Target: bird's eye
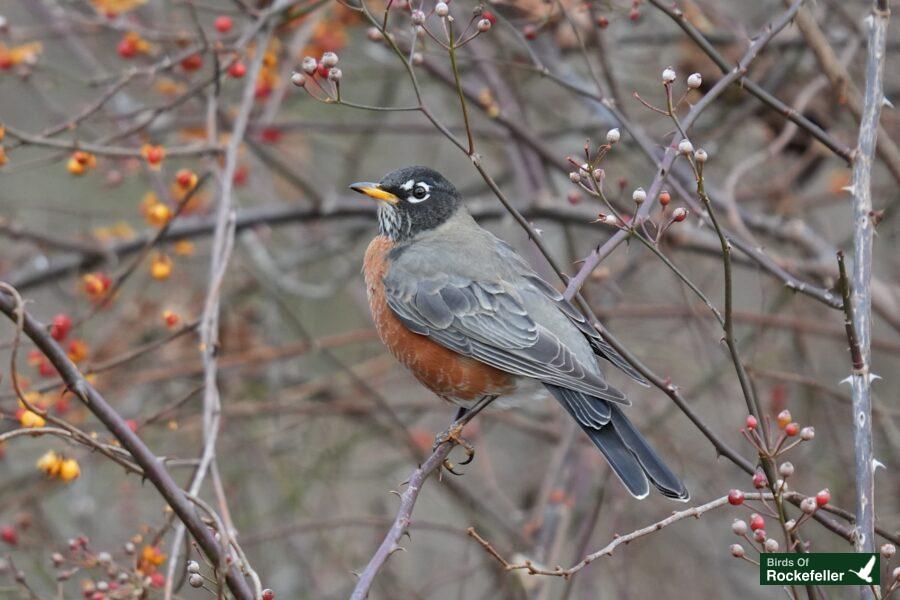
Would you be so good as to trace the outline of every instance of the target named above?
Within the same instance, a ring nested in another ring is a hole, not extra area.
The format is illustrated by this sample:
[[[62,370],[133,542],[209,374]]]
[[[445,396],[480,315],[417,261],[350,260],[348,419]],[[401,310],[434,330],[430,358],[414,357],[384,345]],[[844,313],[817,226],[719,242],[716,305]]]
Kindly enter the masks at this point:
[[[414,187],[413,191],[413,195],[416,199],[420,200],[424,200],[428,194],[428,191],[423,185],[419,184]]]

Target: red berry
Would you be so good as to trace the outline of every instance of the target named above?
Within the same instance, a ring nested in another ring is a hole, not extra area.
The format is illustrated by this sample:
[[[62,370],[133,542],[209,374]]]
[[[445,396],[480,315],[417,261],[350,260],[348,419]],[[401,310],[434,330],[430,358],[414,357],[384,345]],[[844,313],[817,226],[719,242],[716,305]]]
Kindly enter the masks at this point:
[[[248,175],[248,168],[244,165],[239,165],[235,170],[233,180],[234,185],[238,187],[242,186],[246,183]]]
[[[138,50],[136,41],[129,37],[125,37],[117,44],[117,53],[123,58],[128,59],[132,58],[136,55]]]
[[[816,503],[818,507],[822,507],[829,503],[831,498],[830,492],[827,488],[820,491],[816,494]]]
[[[598,27],[602,29],[606,29],[609,25],[609,19],[604,16],[599,16],[596,21]]]
[[[640,19],[641,14],[638,8],[633,6],[629,13],[629,19],[634,22]]]
[[[2,54],[4,55],[0,55],[0,69],[6,70],[11,69],[14,65],[11,56],[7,53]]]
[[[752,480],[753,484],[756,489],[761,489],[767,485],[767,480],[765,475],[761,472],[757,471],[754,475]]]
[[[664,190],[659,195],[659,201],[661,205],[665,207],[669,204],[671,200],[671,196],[669,192]]]
[[[0,539],[9,545],[14,546],[18,544],[18,534],[14,527],[7,525],[3,525],[5,526],[0,526]]]
[[[238,79],[243,77],[246,73],[246,66],[240,61],[236,61],[230,66],[228,70],[228,74],[233,78]]]
[[[125,422],[127,426],[133,433],[137,433],[138,426],[137,421],[133,419],[127,419]]]
[[[182,69],[189,72],[197,70],[201,68],[203,63],[201,54],[194,54],[187,57],[181,61],[181,65]]]
[[[729,490],[728,499],[729,504],[736,506],[743,504],[745,497],[743,492],[736,489]]]
[[[277,143],[281,138],[282,132],[276,127],[265,127],[260,134],[263,141],[269,143]]]
[[[749,522],[751,530],[756,531],[761,529],[765,526],[765,522],[763,517],[757,513],[753,513],[750,518],[750,522]]]
[[[162,573],[158,572],[154,572],[154,573],[150,575],[150,582],[152,587],[157,588],[161,588],[165,586],[165,577]]]
[[[746,426],[747,430],[751,431],[755,430],[758,425],[758,421],[754,415],[748,415],[746,419]]]
[[[573,190],[567,194],[567,201],[572,205],[578,205],[581,201],[581,195],[577,191]]]
[[[766,540],[767,536],[765,529],[759,529],[754,531],[754,538],[757,542],[762,543]]]
[[[793,422],[788,424],[785,428],[785,432],[788,436],[792,437],[798,434],[800,429],[799,426],[796,422]]]
[[[486,10],[481,14],[482,18],[486,19],[493,25],[495,25],[497,20],[496,16],[490,11]]]
[[[225,34],[231,31],[233,24],[231,17],[226,15],[219,15],[214,21],[214,26],[216,30],[220,33]]]
[[[321,77],[326,79],[330,70],[329,67],[326,66],[320,62],[318,65],[317,70],[317,74]]]
[[[64,313],[60,313],[53,317],[50,329],[51,336],[58,341],[65,339],[72,327],[72,321],[70,317]]]
[[[522,31],[525,38],[529,40],[533,40],[537,37],[538,31],[534,25],[528,24],[524,26]]]
[[[55,377],[57,374],[57,370],[50,362],[46,360],[42,360],[38,367],[39,374],[43,377],[48,378]]]
[[[264,589],[261,596],[262,600],[275,600],[275,592],[270,589]]]

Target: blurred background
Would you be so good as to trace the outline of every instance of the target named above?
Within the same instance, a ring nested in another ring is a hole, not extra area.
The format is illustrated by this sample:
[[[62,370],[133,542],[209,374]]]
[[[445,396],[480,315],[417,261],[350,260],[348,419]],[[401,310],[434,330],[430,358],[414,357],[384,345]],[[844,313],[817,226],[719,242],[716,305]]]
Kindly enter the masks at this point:
[[[266,3],[174,0],[0,0],[0,123],[5,129],[0,166],[0,280],[15,286],[100,391],[187,488],[204,447],[204,355],[197,325],[208,299],[218,206],[228,200],[236,232],[220,291],[216,386],[221,402],[215,463],[198,492],[228,523],[263,584],[281,599],[346,598],[397,512],[396,495],[456,411],[424,389],[388,355],[374,334],[360,272],[363,250],[377,231],[373,205],[346,187],[412,163],[433,166],[453,181],[480,222],[521,251],[550,282],[559,280],[465,155],[420,111],[369,110],[357,107],[415,107],[418,101],[408,70],[365,15],[338,2]],[[784,597],[784,589],[758,586],[758,568],[729,554],[734,518],[747,519],[753,508],[725,506],[622,546],[568,580],[508,572],[465,532],[473,526],[506,558],[567,567],[614,539],[687,507],[652,494],[642,502],[630,498],[591,443],[553,402],[544,401],[510,410],[490,409],[465,428],[478,453],[462,474],[429,478],[415,507],[409,536],[375,580],[372,598],[519,598]],[[456,51],[472,134],[484,167],[569,274],[617,229],[594,221],[607,208],[569,180],[567,155],[581,163],[586,138],[595,150],[617,126],[622,138],[602,161],[607,198],[625,214],[633,213],[632,190],[649,187],[675,126],[632,96],[664,109],[663,68],[675,69],[674,96],[682,118],[722,77],[716,65],[660,6],[638,0],[487,3],[450,2],[456,34],[468,39],[483,18],[492,26]],[[165,504],[154,488],[98,452],[55,435],[7,435],[30,425],[11,385],[9,361],[15,327],[6,322],[0,332],[0,598],[208,598],[185,582],[185,553],[212,576],[194,546],[177,545]],[[705,108],[690,135],[711,156],[703,172],[718,216],[733,236],[803,283],[828,291],[836,285],[836,249],[851,249],[850,168],[840,155],[734,85]],[[735,250],[734,313],[738,346],[764,410],[771,418],[785,409],[817,435],[784,455],[796,467],[788,486],[807,495],[829,487],[833,505],[854,511],[848,351],[842,312],[789,287],[766,266]],[[617,247],[595,270],[582,290],[606,326],[651,369],[672,381],[709,428],[751,462],[757,455],[740,433],[748,412],[718,324],[697,296],[653,253],[635,241]],[[789,24],[753,62],[748,76],[844,147],[855,147],[869,2],[824,0],[804,7],[807,30]],[[874,163],[875,240],[873,349],[875,453],[878,526],[897,536],[900,303],[896,172],[886,154]],[[754,492],[751,478],[717,452],[666,395],[609,368],[606,374],[634,400],[629,415],[703,504],[738,488]],[[466,133],[447,49],[445,22],[424,2],[426,35],[416,35],[407,3],[391,2],[388,28],[409,62],[427,112],[465,145]],[[745,53],[749,38],[786,9],[781,1],[691,0],[677,3],[686,21],[731,65]],[[723,260],[714,231],[693,211],[661,236],[659,250],[721,310],[723,303]],[[54,367],[23,342],[16,369],[31,402],[104,443],[115,442],[89,411],[61,387]],[[849,542],[813,522],[801,529],[814,551],[851,551]],[[319,61],[325,52],[338,53],[339,78],[318,69],[298,87],[290,79],[306,55]],[[896,18],[889,27],[885,93],[898,96]],[[672,203],[649,214],[660,225],[689,203],[667,182]],[[884,110],[881,138],[900,140],[896,112]],[[827,598],[855,597],[853,588],[829,587]],[[696,188],[689,170],[677,176],[690,196]],[[684,81],[695,71],[703,76],[700,89],[689,90]],[[643,150],[621,117],[650,141]],[[380,26],[384,2],[366,4]],[[885,579],[897,561],[882,560]]]

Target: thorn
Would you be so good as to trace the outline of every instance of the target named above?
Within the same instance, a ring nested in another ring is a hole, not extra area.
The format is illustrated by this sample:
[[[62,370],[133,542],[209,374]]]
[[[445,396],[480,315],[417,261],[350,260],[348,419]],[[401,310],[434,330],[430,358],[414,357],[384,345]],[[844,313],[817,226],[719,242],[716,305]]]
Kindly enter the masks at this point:
[[[873,381],[880,380],[883,378],[881,376],[870,372],[869,375],[869,381],[870,385]]]
[[[851,385],[853,375],[851,375],[847,377],[839,382],[839,386],[841,384],[846,384]]]
[[[846,191],[852,195],[856,195],[854,185],[849,185],[841,188],[842,191]]]
[[[873,472],[877,470],[879,467],[883,469],[887,470],[886,466],[881,462],[873,457],[872,461],[873,467]]]
[[[389,493],[396,495],[398,498],[402,498],[402,494],[397,491],[393,490],[389,490]]]
[[[890,100],[886,97],[886,96],[882,98],[882,106],[885,107],[893,109],[895,107],[894,106]]]

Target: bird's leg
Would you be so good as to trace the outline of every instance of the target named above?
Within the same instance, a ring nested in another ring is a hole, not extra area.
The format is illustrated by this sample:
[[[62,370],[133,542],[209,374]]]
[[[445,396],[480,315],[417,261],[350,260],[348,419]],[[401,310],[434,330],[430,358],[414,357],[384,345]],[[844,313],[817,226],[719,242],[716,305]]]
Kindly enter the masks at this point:
[[[462,446],[466,453],[466,459],[458,464],[465,465],[471,463],[474,458],[475,453],[475,449],[473,445],[461,435],[463,428],[472,418],[492,401],[497,397],[495,396],[485,396],[480,399],[471,409],[463,407],[459,408],[453,421],[449,427],[444,431],[436,436],[433,447],[434,450],[443,443],[448,442]],[[443,466],[451,473],[457,475],[462,475],[453,469],[453,465],[448,459],[444,459]]]

